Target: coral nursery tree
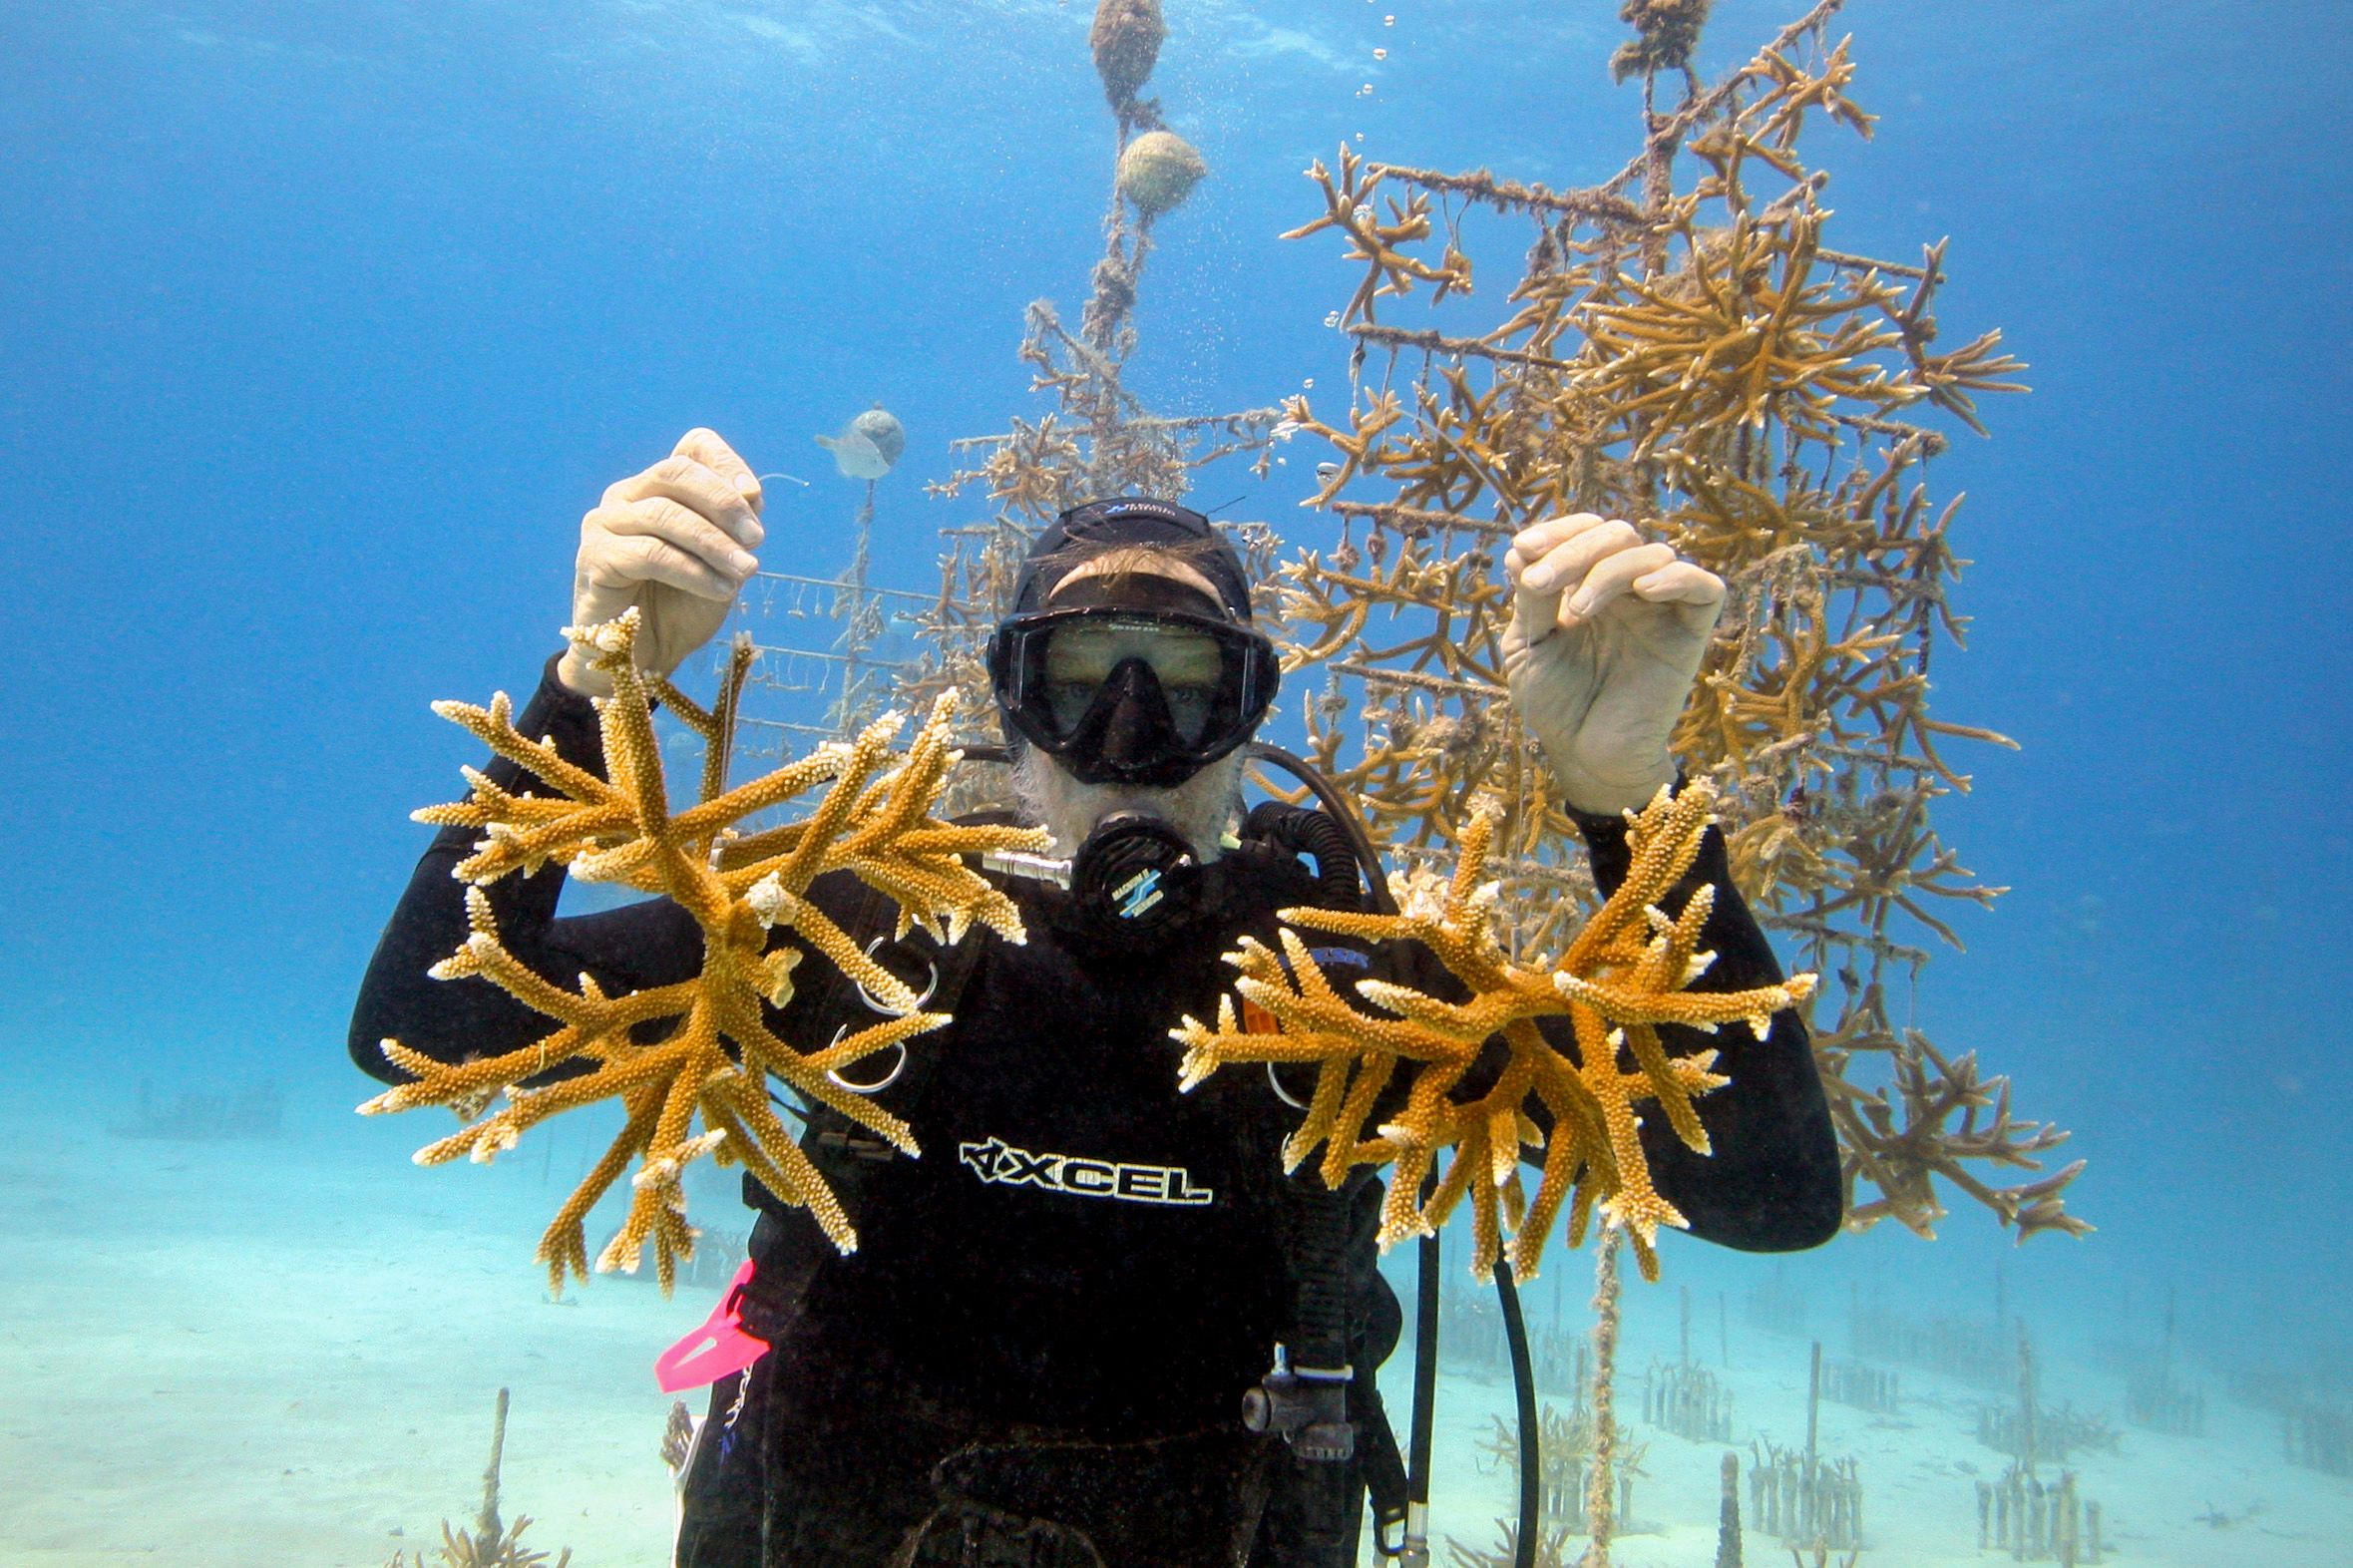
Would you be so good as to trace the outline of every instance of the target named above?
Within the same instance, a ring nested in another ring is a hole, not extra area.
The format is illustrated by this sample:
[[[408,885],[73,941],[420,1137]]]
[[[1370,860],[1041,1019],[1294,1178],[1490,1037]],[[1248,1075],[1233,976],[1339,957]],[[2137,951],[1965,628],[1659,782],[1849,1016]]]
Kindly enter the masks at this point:
[[[1512,606],[1500,557],[1519,528],[1570,511],[1632,518],[1726,580],[1730,598],[1674,746],[1689,777],[1713,784],[1742,890],[1801,966],[1824,977],[1810,1019],[1843,1150],[1850,1226],[1892,1217],[1927,1237],[1957,1188],[2019,1234],[2085,1230],[2061,1198],[2081,1163],[2045,1174],[2040,1158],[2067,1134],[2010,1115],[2008,1084],[1891,1017],[1888,989],[1955,937],[1940,908],[1992,900],[1936,833],[1935,802],[1969,783],[1947,754],[1958,744],[2010,741],[1930,713],[1931,655],[1965,628],[1947,596],[1961,565],[1950,540],[1957,504],[1933,500],[1927,475],[1954,425],[1981,432],[1974,395],[2019,389],[1996,331],[1941,349],[1932,304],[1945,275],[1941,242],[1906,265],[1836,249],[1823,197],[1829,175],[1808,165],[1800,141],[1872,130],[1852,97],[1848,43],[1826,33],[1839,0],[1822,0],[1718,83],[1704,84],[1691,66],[1705,4],[1628,0],[1635,33],[1611,64],[1642,87],[1641,150],[1602,185],[1574,191],[1368,161],[1350,150],[1310,171],[1324,210],[1289,236],[1342,238],[1354,288],[1333,321],[1351,340],[1349,408],[1333,423],[1295,396],[1277,437],[1314,434],[1337,449],[1314,505],[1338,521],[1337,535],[1283,569],[1288,671],[1309,683],[1310,752],[1359,799],[1394,861],[1446,873],[1478,798],[1499,800],[1506,941],[1518,952],[1557,952],[1595,906],[1572,828],[1508,705],[1499,645]],[[1468,309],[1474,250],[1523,222],[1524,260],[1493,311]],[[1391,301],[1421,305],[1419,321],[1398,322]]]
[[[1090,41],[1119,134],[1105,248],[1076,331],[1044,300],[1029,307],[1020,354],[1050,411],[956,445],[970,463],[933,493],[985,492],[986,521],[945,531],[950,547],[911,697],[954,686],[982,699],[981,651],[1029,538],[1062,507],[1110,493],[1182,496],[1203,465],[1231,457],[1267,478],[1276,445],[1313,435],[1336,449],[1311,505],[1338,522],[1336,536],[1292,556],[1262,597],[1287,626],[1286,672],[1307,697],[1308,751],[1360,803],[1393,867],[1448,878],[1481,799],[1498,805],[1499,932],[1514,955],[1560,954],[1599,906],[1571,826],[1508,703],[1499,653],[1511,597],[1499,564],[1510,536],[1542,518],[1580,510],[1633,518],[1727,580],[1729,603],[1674,745],[1689,777],[1713,785],[1742,890],[1800,967],[1822,976],[1809,1018],[1843,1148],[1850,1226],[1893,1218],[1929,1236],[1958,1189],[2019,1234],[2085,1230],[2061,1196],[2081,1166],[2042,1169],[2064,1130],[2011,1116],[2008,1084],[1891,1016],[1888,990],[1956,938],[1939,907],[1992,901],[1934,829],[1934,803],[1969,784],[1946,754],[1957,744],[2011,742],[1929,712],[1929,662],[1966,624],[1947,598],[1962,564],[1950,544],[1957,504],[1933,499],[1927,472],[1957,426],[1981,433],[1974,396],[2019,389],[1995,331],[1940,351],[1933,299],[1945,276],[1941,242],[1906,264],[1836,249],[1823,196],[1830,178],[1800,152],[1808,133],[1870,135],[1846,45],[1826,32],[1839,0],[1821,0],[1719,82],[1703,83],[1691,63],[1707,8],[1700,0],[1628,0],[1634,32],[1610,66],[1641,86],[1641,146],[1617,175],[1582,191],[1368,161],[1350,149],[1309,171],[1324,210],[1287,237],[1340,236],[1353,275],[1349,298],[1329,319],[1351,339],[1348,410],[1328,423],[1303,395],[1276,409],[1179,419],[1152,414],[1123,380],[1137,342],[1132,313],[1165,196],[1136,200],[1129,155],[1163,129],[1157,102],[1139,98],[1163,34],[1153,0],[1102,0]],[[1483,316],[1472,292],[1473,254],[1511,230],[1518,275]],[[1233,528],[1254,569],[1273,569],[1282,546],[1263,523]],[[983,771],[959,784],[962,806],[997,796],[1002,778]]]
[[[991,506],[984,522],[943,530],[947,545],[940,595],[920,623],[927,654],[905,693],[919,702],[950,686],[966,694],[969,713],[989,712],[984,646],[996,622],[1009,607],[1015,573],[1031,539],[1061,511],[1087,500],[1112,495],[1182,496],[1197,470],[1225,459],[1247,460],[1260,479],[1270,474],[1279,411],[1271,407],[1199,416],[1153,414],[1123,379],[1138,340],[1133,318],[1158,219],[1179,205],[1207,171],[1198,154],[1164,127],[1158,100],[1141,98],[1166,34],[1158,0],[1100,0],[1090,31],[1090,47],[1116,127],[1112,188],[1104,220],[1105,252],[1095,265],[1076,331],[1042,297],[1027,307],[1018,357],[1054,406],[1033,421],[1012,418],[1006,430],[951,443],[964,466],[928,489],[935,498],[954,499],[977,487]],[[1261,578],[1271,574],[1278,541],[1261,523],[1235,532]],[[1002,779],[982,772],[961,780],[954,800],[967,807],[1000,798]]]

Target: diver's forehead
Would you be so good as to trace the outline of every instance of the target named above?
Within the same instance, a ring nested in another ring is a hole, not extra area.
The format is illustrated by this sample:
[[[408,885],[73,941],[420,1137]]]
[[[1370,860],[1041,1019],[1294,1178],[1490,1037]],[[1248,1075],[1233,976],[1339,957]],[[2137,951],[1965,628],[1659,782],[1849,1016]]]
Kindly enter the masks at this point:
[[[1048,604],[1076,584],[1108,576],[1127,578],[1143,576],[1160,578],[1180,585],[1202,595],[1213,605],[1223,604],[1222,596],[1216,587],[1204,574],[1181,560],[1158,553],[1143,555],[1133,552],[1117,552],[1097,556],[1074,567],[1057,582],[1046,597]]]

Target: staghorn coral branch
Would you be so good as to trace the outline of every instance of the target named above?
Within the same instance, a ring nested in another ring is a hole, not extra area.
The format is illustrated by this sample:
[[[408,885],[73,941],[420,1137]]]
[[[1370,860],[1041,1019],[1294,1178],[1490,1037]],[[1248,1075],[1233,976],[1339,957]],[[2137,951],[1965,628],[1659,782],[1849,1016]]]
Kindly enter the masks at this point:
[[[1568,363],[1525,351],[1497,348],[1479,339],[1450,337],[1433,330],[1414,330],[1382,326],[1372,323],[1358,323],[1348,329],[1350,335],[1362,342],[1393,348],[1418,348],[1432,353],[1483,358],[1500,362],[1563,371],[1574,368]]]
[[[1645,216],[1638,205],[1604,190],[1554,192],[1539,184],[1525,184],[1497,177],[1484,170],[1458,174],[1405,166],[1373,165],[1369,172],[1374,179],[1387,178],[1428,191],[1457,196],[1494,206],[1503,211],[1527,210],[1604,222],[1640,225]]]
[[[852,1250],[857,1237],[837,1198],[766,1101],[771,1076],[916,1154],[907,1125],[828,1075],[951,1019],[917,1010],[914,993],[869,957],[806,897],[818,876],[848,870],[898,903],[902,936],[914,924],[957,941],[975,922],[1015,943],[1024,938],[1015,906],[962,859],[986,850],[1045,848],[1036,830],[954,826],[931,815],[959,753],[947,741],[957,698],[944,692],[905,757],[890,752],[898,716],[731,791],[723,763],[752,650],[738,643],[714,705],[706,710],[633,665],[637,612],[573,633],[614,685],[598,711],[609,781],[562,762],[550,745],[517,735],[503,693],[486,709],[443,703],[436,708],[561,793],[562,799],[512,795],[472,773],[469,799],[418,813],[423,820],[482,828],[483,844],[464,864],[471,935],[434,973],[438,979],[483,978],[560,1024],[537,1042],[493,1057],[451,1064],[387,1039],[386,1058],[411,1078],[360,1106],[369,1114],[446,1104],[468,1125],[416,1154],[427,1165],[466,1155],[486,1163],[548,1117],[612,1098],[624,1106],[624,1127],[552,1221],[538,1252],[554,1283],[588,1273],[585,1217],[635,1162],[628,1212],[595,1267],[633,1271],[650,1244],[665,1292],[696,1236],[684,1213],[683,1169],[701,1156],[744,1165],[782,1201],[809,1208],[836,1247]],[[482,884],[551,862],[672,898],[703,931],[704,967],[694,980],[608,998],[588,975],[571,990],[533,972],[502,945]],[[770,945],[774,931],[788,930],[898,1013],[816,1051],[801,1052],[769,1029],[763,1009],[789,1000],[800,949]],[[673,815],[649,714],[658,695],[709,747],[697,805]],[[812,814],[791,826],[745,837],[736,824],[821,784],[830,786]],[[533,1088],[552,1067],[586,1065],[577,1075]],[[649,1043],[635,1033],[667,1019],[674,1027]]]
[[[1534,1278],[1552,1220],[1566,1201],[1575,1213],[1571,1245],[1595,1205],[1631,1236],[1647,1278],[1656,1276],[1656,1231],[1685,1221],[1653,1188],[1638,1135],[1638,1104],[1655,1099],[1684,1143],[1704,1153],[1709,1141],[1692,1101],[1729,1080],[1713,1072],[1715,1051],[1669,1057],[1654,1025],[1748,1020],[1761,1034],[1771,1012],[1804,1003],[1813,977],[1734,993],[1694,993],[1685,988],[1707,966],[1695,948],[1710,902],[1696,897],[1672,920],[1657,908],[1688,868],[1711,821],[1712,790],[1696,784],[1677,796],[1662,795],[1631,821],[1632,864],[1627,879],[1555,962],[1514,963],[1496,941],[1497,885],[1478,881],[1501,814],[1480,810],[1466,827],[1453,876],[1391,874],[1400,914],[1388,916],[1306,908],[1285,910],[1280,955],[1249,938],[1230,959],[1237,992],[1273,1020],[1273,1030],[1243,1028],[1227,1002],[1213,1026],[1188,1016],[1170,1033],[1186,1050],[1181,1082],[1188,1090],[1225,1065],[1276,1060],[1316,1060],[1320,1075],[1305,1118],[1284,1149],[1293,1168],[1322,1146],[1321,1177],[1336,1188],[1355,1165],[1393,1164],[1380,1233],[1382,1246],[1436,1229],[1464,1199],[1472,1208],[1473,1270],[1483,1278],[1507,1252],[1515,1277]],[[1370,1012],[1334,987],[1297,929],[1426,948],[1470,995],[1458,1002],[1372,978],[1353,987]],[[1372,1138],[1364,1127],[1399,1061],[1413,1064],[1403,1108]],[[1473,1100],[1455,1099],[1456,1087],[1496,1040],[1504,1063],[1493,1084]],[[1521,1149],[1533,1148],[1542,1174],[1532,1200],[1521,1186]],[[1536,1021],[1566,1018],[1575,1046],[1564,1050]],[[1425,1201],[1415,1198],[1442,1153],[1447,1165]],[[1544,1122],[1527,1113],[1531,1099],[1544,1108]]]

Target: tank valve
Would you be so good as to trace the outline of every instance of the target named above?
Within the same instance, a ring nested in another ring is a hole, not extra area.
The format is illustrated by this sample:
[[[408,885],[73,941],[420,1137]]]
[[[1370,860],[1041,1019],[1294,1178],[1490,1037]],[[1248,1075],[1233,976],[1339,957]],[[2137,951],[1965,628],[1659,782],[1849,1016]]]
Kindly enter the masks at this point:
[[[1260,1383],[1243,1394],[1243,1422],[1251,1432],[1278,1432],[1304,1460],[1339,1463],[1353,1456],[1355,1431],[1347,1415],[1347,1388],[1353,1377],[1353,1368],[1324,1369],[1292,1368],[1286,1346],[1277,1344],[1273,1368]]]

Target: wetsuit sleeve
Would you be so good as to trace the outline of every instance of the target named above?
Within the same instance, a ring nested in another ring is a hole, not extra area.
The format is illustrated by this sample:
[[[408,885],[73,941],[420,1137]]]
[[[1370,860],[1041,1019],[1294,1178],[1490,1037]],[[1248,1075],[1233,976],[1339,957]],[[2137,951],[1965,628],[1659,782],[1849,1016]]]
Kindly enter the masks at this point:
[[[1722,1025],[1713,1035],[1686,1026],[1662,1025],[1659,1033],[1670,1055],[1716,1048],[1718,1070],[1732,1081],[1697,1102],[1714,1151],[1704,1156],[1685,1148],[1660,1114],[1646,1114],[1641,1134],[1656,1188],[1686,1216],[1694,1236],[1746,1251],[1791,1251],[1819,1245],[1835,1234],[1842,1216],[1838,1147],[1805,1026],[1792,1011],[1775,1012],[1765,1038],[1759,1042],[1745,1024]],[[1716,889],[1701,948],[1717,956],[1691,989],[1722,992],[1775,983],[1784,978],[1764,933],[1732,882],[1724,835],[1712,825],[1689,872],[1661,903],[1666,914],[1676,915],[1701,885]],[[1594,879],[1605,898],[1623,882],[1632,858],[1624,819],[1573,814],[1588,846]]]
[[[426,971],[462,946],[468,934],[463,885],[452,873],[473,851],[477,830],[453,826],[439,832],[419,863],[375,950],[357,998],[347,1043],[360,1068],[389,1083],[400,1079],[381,1054],[380,1042],[388,1036],[440,1060],[453,1062],[519,1048],[546,1034],[555,1024],[481,977],[435,981]],[[536,874],[505,876],[487,887],[502,942],[519,960],[555,983],[572,988],[585,972],[610,994],[691,978],[699,966],[699,935],[690,918],[667,900],[652,900],[583,916],[557,918],[564,871],[552,865]],[[552,738],[564,760],[602,774],[601,749],[593,704],[560,684],[552,656],[534,695],[514,722],[525,736]],[[530,789],[537,783],[516,763],[495,758],[481,770],[508,790]]]

